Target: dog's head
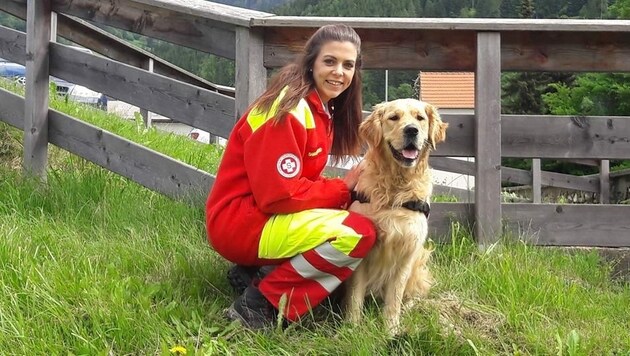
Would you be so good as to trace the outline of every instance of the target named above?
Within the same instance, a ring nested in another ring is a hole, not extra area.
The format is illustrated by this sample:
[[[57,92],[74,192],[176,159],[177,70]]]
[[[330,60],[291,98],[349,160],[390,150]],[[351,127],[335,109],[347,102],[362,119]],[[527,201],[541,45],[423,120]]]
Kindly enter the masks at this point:
[[[390,155],[401,167],[415,167],[421,157],[428,155],[429,151],[436,148],[436,144],[445,140],[447,124],[442,121],[435,107],[425,102],[414,99],[399,99],[393,101],[382,103],[375,106],[373,111],[362,123],[359,130],[360,135],[368,144],[370,148],[379,150],[381,155]]]

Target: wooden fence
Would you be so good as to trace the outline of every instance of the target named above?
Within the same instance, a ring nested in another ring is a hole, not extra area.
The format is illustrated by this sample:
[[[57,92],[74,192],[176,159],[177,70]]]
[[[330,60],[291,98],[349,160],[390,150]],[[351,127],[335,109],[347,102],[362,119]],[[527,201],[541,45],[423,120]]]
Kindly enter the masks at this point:
[[[501,168],[501,157],[589,160],[630,159],[630,120],[626,117],[584,117],[501,115],[500,73],[508,71],[630,72],[630,21],[475,19],[284,17],[197,0],[122,0],[107,2],[95,0],[5,0],[0,3],[0,10],[28,19],[26,34],[0,26],[0,57],[27,65],[26,98],[0,90],[0,120],[24,130],[24,166],[27,171],[45,178],[47,166],[47,146],[49,142],[163,194],[202,203],[214,179],[212,175],[48,108],[48,76],[52,75],[126,101],[140,107],[225,138],[248,104],[264,90],[268,70],[287,63],[316,28],[329,23],[344,23],[353,26],[361,36],[365,69],[402,69],[476,72],[475,115],[444,115],[443,119],[450,123],[447,140],[433,155],[432,164],[437,168],[473,173],[476,183],[473,203],[434,203],[431,220],[432,233],[441,240],[447,240],[454,222],[471,227],[480,245],[493,243],[503,230],[516,231],[534,243],[547,245],[630,246],[630,205],[579,205],[501,202],[501,181],[506,179],[563,186],[568,180],[598,192],[608,188],[593,177],[570,177],[537,171],[526,172]],[[236,84],[234,91],[219,87],[178,69],[145,52],[134,50],[83,20],[123,29],[235,60]],[[51,41],[51,12],[56,13],[58,34],[101,54],[91,54]],[[475,157],[475,164],[453,162],[445,157]],[[153,61],[153,71],[148,70],[148,60]]]

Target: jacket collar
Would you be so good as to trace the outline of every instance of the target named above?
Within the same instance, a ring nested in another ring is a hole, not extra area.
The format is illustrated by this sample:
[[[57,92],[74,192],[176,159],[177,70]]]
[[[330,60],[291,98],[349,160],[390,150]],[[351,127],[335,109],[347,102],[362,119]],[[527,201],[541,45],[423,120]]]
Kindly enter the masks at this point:
[[[327,110],[329,109],[328,107],[324,108],[324,104],[316,90],[317,89],[312,89],[307,95],[305,99],[307,100],[311,107],[315,108],[318,112],[318,113],[328,115],[330,118],[330,115]]]

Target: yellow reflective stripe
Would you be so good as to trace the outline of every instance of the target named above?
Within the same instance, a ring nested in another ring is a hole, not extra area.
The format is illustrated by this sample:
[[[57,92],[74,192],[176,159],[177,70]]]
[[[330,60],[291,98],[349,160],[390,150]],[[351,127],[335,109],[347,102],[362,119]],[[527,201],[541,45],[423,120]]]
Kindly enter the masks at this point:
[[[285,95],[289,87],[285,87],[280,93],[273,103],[269,111],[263,112],[258,108],[256,107],[251,110],[246,119],[253,133],[260,128],[265,122],[274,117],[277,113],[280,102]],[[315,123],[314,116],[306,100],[305,99],[301,99],[296,107],[289,112],[307,129],[311,129],[315,127]]]
[[[315,127],[315,122],[313,114],[305,99],[301,99],[298,104],[298,106],[289,112],[307,129],[311,129]]]
[[[278,107],[281,100],[284,96],[286,94],[287,88],[284,88],[273,103],[269,111],[265,112],[261,112],[259,108],[256,107],[251,110],[247,117],[247,121],[251,128],[252,132],[254,132],[263,125],[266,121],[275,116],[278,111]]]
[[[328,209],[312,209],[290,214],[275,215],[264,226],[259,246],[258,254],[260,258],[276,259],[281,258],[288,258],[313,249],[327,241],[334,239],[331,244],[335,249],[347,256],[356,246],[362,236],[348,226],[343,225],[343,222],[349,214],[348,211]]]

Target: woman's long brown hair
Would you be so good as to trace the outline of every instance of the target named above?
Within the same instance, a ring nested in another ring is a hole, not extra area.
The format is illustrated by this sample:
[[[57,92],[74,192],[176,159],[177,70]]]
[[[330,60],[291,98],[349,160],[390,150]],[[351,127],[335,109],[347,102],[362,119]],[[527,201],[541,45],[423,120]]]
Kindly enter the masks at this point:
[[[301,54],[291,63],[285,66],[274,75],[267,89],[251,106],[256,108],[263,112],[268,111],[283,89],[289,87],[279,104],[278,111],[274,119],[280,120],[297,105],[299,101],[315,88],[315,84],[311,70],[323,45],[331,41],[350,42],[356,47],[357,55],[355,66],[355,72],[349,87],[337,97],[330,100],[329,104],[334,108],[333,117],[333,127],[334,137],[331,152],[334,162],[340,162],[346,155],[356,155],[360,153],[360,147],[358,135],[358,127],[362,120],[362,97],[361,62],[361,41],[359,36],[350,26],[339,24],[322,26],[308,40]]]

